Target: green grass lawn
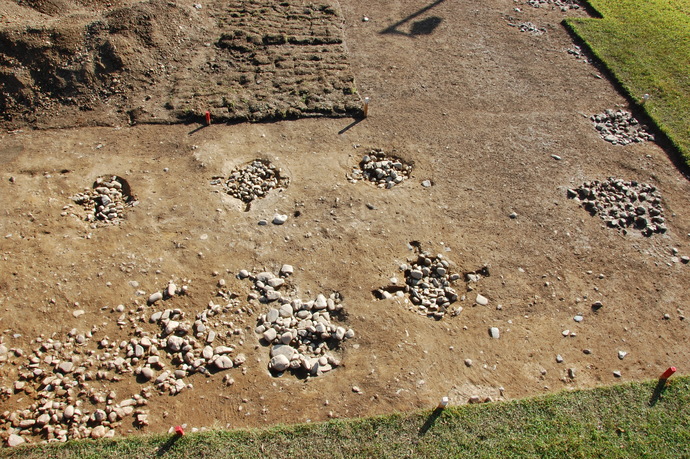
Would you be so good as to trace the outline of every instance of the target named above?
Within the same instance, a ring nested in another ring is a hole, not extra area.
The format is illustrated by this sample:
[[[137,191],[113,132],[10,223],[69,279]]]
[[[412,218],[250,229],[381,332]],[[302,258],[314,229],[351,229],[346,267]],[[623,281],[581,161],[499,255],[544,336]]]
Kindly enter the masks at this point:
[[[622,86],[635,101],[641,104],[644,93],[650,94],[650,98],[644,106],[645,110],[680,152],[686,165],[690,166],[690,0],[585,0],[604,17],[567,19],[564,23],[585,42],[596,57],[604,63]]]
[[[147,457],[184,458],[191,457],[299,457],[318,458],[359,457],[440,457],[552,457],[556,458],[627,457],[690,457],[690,377],[673,377],[659,398],[651,404],[657,386],[656,381],[569,392],[517,401],[453,407],[438,412],[424,411],[378,417],[276,427],[256,430],[210,431],[177,438],[173,436],[136,436],[111,440],[69,442],[63,445],[23,447],[12,450],[1,450],[0,455],[11,457],[56,458]]]

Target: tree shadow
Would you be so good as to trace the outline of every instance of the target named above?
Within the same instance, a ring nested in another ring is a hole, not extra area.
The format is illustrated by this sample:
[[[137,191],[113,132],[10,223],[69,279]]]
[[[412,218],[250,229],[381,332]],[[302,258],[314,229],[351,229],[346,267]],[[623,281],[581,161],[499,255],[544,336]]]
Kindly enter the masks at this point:
[[[388,27],[380,32],[382,34],[395,34],[413,37],[417,35],[430,35],[442,21],[442,18],[435,16],[430,17],[413,23],[408,33],[398,29],[402,26],[419,16],[425,13],[445,1],[446,0],[436,0],[436,1]]]
[[[667,379],[659,379],[659,380],[654,390],[649,402],[649,406],[654,406],[660,399],[667,386]]]
[[[435,29],[442,21],[442,19],[435,16],[433,16],[422,20],[414,22],[411,27],[410,31],[410,35],[430,35]]]
[[[419,437],[424,436],[427,432],[427,431],[431,429],[435,423],[437,418],[440,416],[443,411],[443,407],[437,407],[429,416],[422,427],[419,430]]]

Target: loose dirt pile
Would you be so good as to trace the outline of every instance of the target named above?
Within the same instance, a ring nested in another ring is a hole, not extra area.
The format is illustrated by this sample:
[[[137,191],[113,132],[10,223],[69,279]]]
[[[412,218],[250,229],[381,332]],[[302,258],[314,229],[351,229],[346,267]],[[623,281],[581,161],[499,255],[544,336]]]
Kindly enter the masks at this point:
[[[334,3],[304,4],[299,2],[267,4],[260,2],[232,3],[213,1],[205,4],[159,0],[132,2],[119,1],[84,5],[80,2],[69,0],[58,2],[36,0],[22,3],[8,2],[2,6],[3,20],[0,26],[0,110],[4,127],[65,127],[91,125],[120,125],[128,123],[165,123],[200,119],[210,110],[215,121],[271,120],[312,116],[343,116],[360,112],[360,104],[343,44],[342,17]]]

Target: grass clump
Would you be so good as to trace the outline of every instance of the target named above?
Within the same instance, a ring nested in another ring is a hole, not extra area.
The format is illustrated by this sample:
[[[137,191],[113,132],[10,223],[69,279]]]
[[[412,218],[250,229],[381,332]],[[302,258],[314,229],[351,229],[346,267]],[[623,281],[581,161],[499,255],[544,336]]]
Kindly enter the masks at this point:
[[[682,156],[686,166],[690,166],[690,5],[687,0],[586,0],[603,18],[575,18],[566,20],[565,25],[583,40],[597,58],[602,61],[632,99],[642,105],[644,93],[651,97],[644,105],[645,110],[658,127],[669,139]]]
[[[360,419],[338,420],[322,423],[279,426],[263,429],[227,431],[218,430],[188,434],[180,438],[168,435],[139,436],[97,441],[74,441],[59,445],[38,445],[0,451],[0,456],[16,458],[134,458],[157,457],[175,458],[290,457],[334,458],[469,457],[570,457],[688,457],[690,453],[690,377],[672,378],[662,392],[656,382],[632,383],[616,386],[568,392],[511,402],[459,406],[433,411],[421,411]]]

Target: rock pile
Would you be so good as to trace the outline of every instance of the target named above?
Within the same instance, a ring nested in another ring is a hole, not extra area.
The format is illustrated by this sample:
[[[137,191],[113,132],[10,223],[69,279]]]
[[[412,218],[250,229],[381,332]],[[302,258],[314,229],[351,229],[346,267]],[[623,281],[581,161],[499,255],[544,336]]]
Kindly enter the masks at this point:
[[[353,183],[359,180],[366,180],[374,183],[380,188],[384,188],[389,189],[409,178],[413,167],[399,158],[387,156],[383,150],[377,149],[373,149],[368,154],[364,155],[358,166],[353,169],[352,174],[346,177]]]
[[[410,299],[417,308],[417,313],[439,320],[443,318],[448,311],[448,307],[459,298],[455,290],[450,284],[460,278],[460,274],[450,273],[450,263],[440,254],[433,257],[427,252],[421,252],[417,260],[409,265],[404,264],[399,267],[404,273],[406,284],[403,291],[409,294]]]
[[[246,210],[249,210],[252,201],[265,197],[270,190],[277,188],[286,188],[289,183],[289,178],[283,175],[281,169],[277,168],[269,161],[265,159],[256,159],[250,163],[233,171],[227,181],[221,177],[214,177],[211,183],[213,185],[222,184],[226,193],[242,201],[246,204]]]
[[[527,0],[527,4],[535,8],[539,8],[545,6],[550,6],[559,8],[564,12],[570,9],[579,9],[580,6],[577,0]]]
[[[647,140],[654,141],[654,135],[647,132],[646,127],[642,125],[628,111],[607,109],[604,113],[592,115],[590,118],[603,139],[615,145],[626,145],[630,143],[638,143]]]
[[[135,200],[130,194],[129,186],[125,180],[116,176],[103,176],[97,178],[92,189],[85,189],[85,191],[77,194],[71,198],[75,203],[85,208],[88,212],[85,217],[86,221],[93,222],[99,225],[116,225],[120,223],[124,217],[124,211],[125,207],[135,204]]]
[[[567,190],[567,196],[580,202],[581,206],[593,215],[599,215],[609,227],[621,229],[626,234],[628,227],[637,230],[647,237],[655,233],[663,233],[667,230],[664,219],[660,193],[655,186],[633,181],[628,182],[615,178],[609,178],[604,182],[596,181],[586,182],[576,189]]]
[[[262,302],[276,304],[268,312],[259,316],[255,331],[267,346],[271,346],[269,368],[274,374],[280,374],[288,370],[295,372],[305,372],[309,375],[318,376],[331,370],[341,364],[340,360],[332,353],[343,341],[354,337],[354,330],[337,325],[332,321],[343,309],[342,298],[337,291],[327,296],[319,293],[316,298],[305,301],[288,295],[284,295],[279,291],[285,283],[285,278],[292,273],[292,267],[286,264],[280,271],[280,276],[269,272],[263,272],[254,276],[245,271],[240,273],[240,278],[248,278],[254,282],[254,289],[261,296],[256,298]]]

